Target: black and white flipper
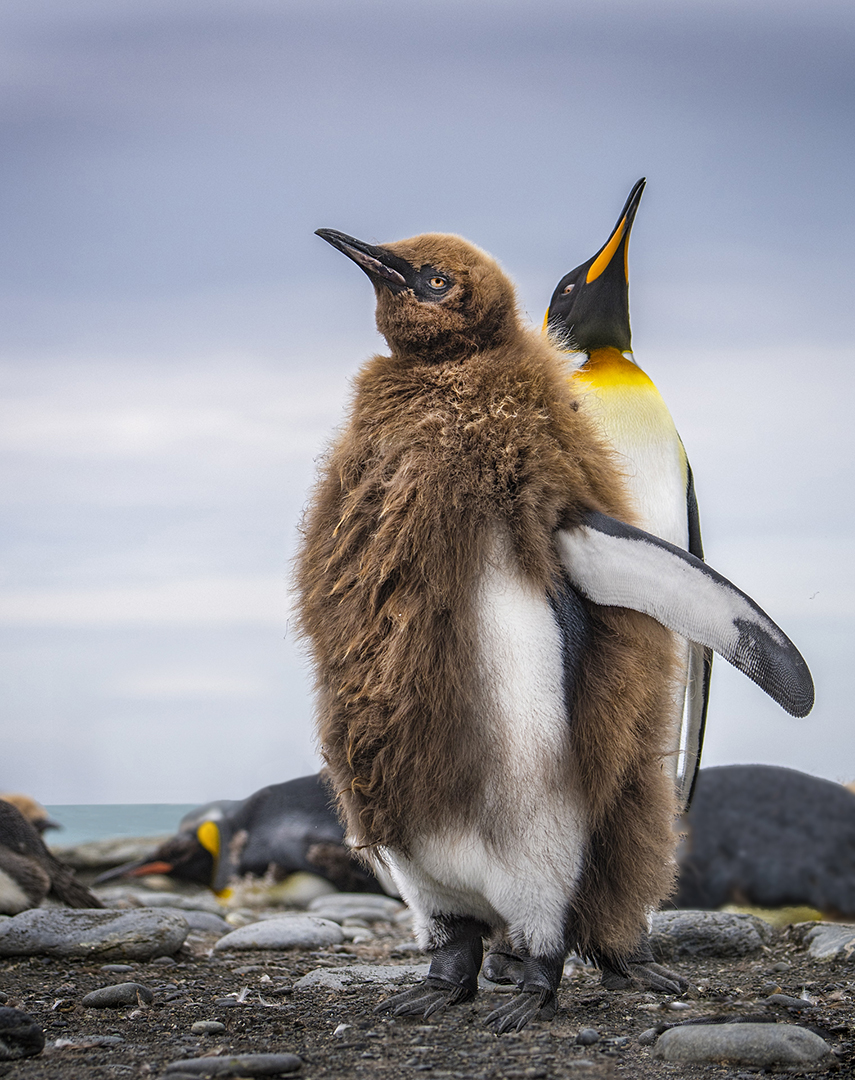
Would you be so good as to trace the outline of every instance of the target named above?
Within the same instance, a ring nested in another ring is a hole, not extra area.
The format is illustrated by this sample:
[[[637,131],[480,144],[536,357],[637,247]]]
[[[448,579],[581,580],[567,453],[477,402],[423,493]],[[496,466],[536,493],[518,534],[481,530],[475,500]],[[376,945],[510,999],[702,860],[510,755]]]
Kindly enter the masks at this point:
[[[712,648],[756,683],[792,716],[807,716],[814,703],[813,681],[804,659],[784,633],[753,600],[707,564],[674,545],[599,512],[590,511],[576,527],[557,531],[558,554],[574,588],[597,605],[623,607],[646,613],[666,627],[689,640]]]

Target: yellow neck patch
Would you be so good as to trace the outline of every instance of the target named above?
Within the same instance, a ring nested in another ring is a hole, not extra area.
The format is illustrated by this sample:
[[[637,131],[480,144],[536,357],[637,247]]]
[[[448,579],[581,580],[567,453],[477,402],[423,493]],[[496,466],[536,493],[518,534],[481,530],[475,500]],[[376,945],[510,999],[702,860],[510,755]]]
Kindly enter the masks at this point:
[[[592,350],[586,363],[575,373],[575,377],[581,379],[592,389],[630,388],[639,389],[646,386],[655,386],[644,371],[613,346]]]
[[[220,836],[218,827],[214,822],[206,821],[199,826],[196,831],[196,836],[202,847],[212,855],[215,861],[219,859],[220,851]]]

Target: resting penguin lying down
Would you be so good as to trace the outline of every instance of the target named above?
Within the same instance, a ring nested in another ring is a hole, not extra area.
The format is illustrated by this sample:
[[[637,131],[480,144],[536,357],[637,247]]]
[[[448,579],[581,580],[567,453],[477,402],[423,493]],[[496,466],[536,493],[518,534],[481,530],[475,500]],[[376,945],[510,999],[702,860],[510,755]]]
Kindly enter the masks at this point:
[[[182,818],[180,831],[145,859],[130,862],[98,876],[98,884],[124,876],[141,876],[158,873],[209,887],[222,894],[232,880],[251,874],[261,877],[271,870],[279,880],[299,870],[324,877],[342,891],[384,891],[344,844],[344,832],[331,803],[331,795],[320,773],[261,788],[246,800],[235,802],[219,801],[199,808]]]
[[[430,1013],[475,995],[485,936],[505,934],[523,960],[518,993],[487,1018],[498,1032],[553,1015],[566,952],[571,949],[620,974],[644,932],[647,915],[673,887],[675,790],[661,759],[671,744],[674,657],[670,630],[721,653],[791,712],[803,716],[812,706],[813,687],[805,662],[784,634],[746,595],[692,555],[635,528],[618,469],[588,415],[568,387],[559,352],[518,316],[513,287],[491,257],[457,237],[433,234],[378,247],[326,229],[320,235],[356,262],[376,285],[378,326],[391,351],[368,362],[357,378],[349,420],[328,456],[305,518],[298,568],[299,617],[316,665],[319,737],[350,833],[369,856],[386,865],[415,915],[419,941],[433,956],[424,983],[383,1003],[396,1014]]]
[[[672,902],[675,907],[713,909],[728,904],[752,905],[766,908],[809,906],[832,918],[855,920],[855,794],[842,785],[792,769],[751,763],[703,769],[699,773],[693,805],[682,821],[684,836],[678,849],[679,883]]]

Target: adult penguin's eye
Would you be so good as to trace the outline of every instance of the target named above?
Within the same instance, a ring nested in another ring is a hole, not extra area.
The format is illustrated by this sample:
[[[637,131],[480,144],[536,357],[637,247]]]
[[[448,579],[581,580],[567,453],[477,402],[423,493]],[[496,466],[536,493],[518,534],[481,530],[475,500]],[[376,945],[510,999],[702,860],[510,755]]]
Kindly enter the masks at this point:
[[[565,295],[571,293],[574,288],[574,284],[568,284],[563,290],[563,294]]]

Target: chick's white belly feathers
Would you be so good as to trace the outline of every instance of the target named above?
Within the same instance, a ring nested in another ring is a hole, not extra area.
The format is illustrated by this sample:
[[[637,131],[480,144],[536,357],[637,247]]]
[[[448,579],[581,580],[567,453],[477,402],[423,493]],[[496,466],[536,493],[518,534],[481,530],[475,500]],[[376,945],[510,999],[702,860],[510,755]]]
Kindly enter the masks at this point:
[[[580,872],[587,835],[583,803],[573,781],[569,745],[570,726],[565,696],[561,633],[547,598],[522,578],[505,538],[496,537],[475,596],[480,658],[479,676],[486,773],[484,806],[477,825],[450,822],[441,832],[415,837],[408,859],[388,852],[391,869],[405,899],[415,908],[423,944],[427,941],[426,919],[437,912],[452,912],[506,925],[512,941],[539,956],[561,950],[568,906]]]

